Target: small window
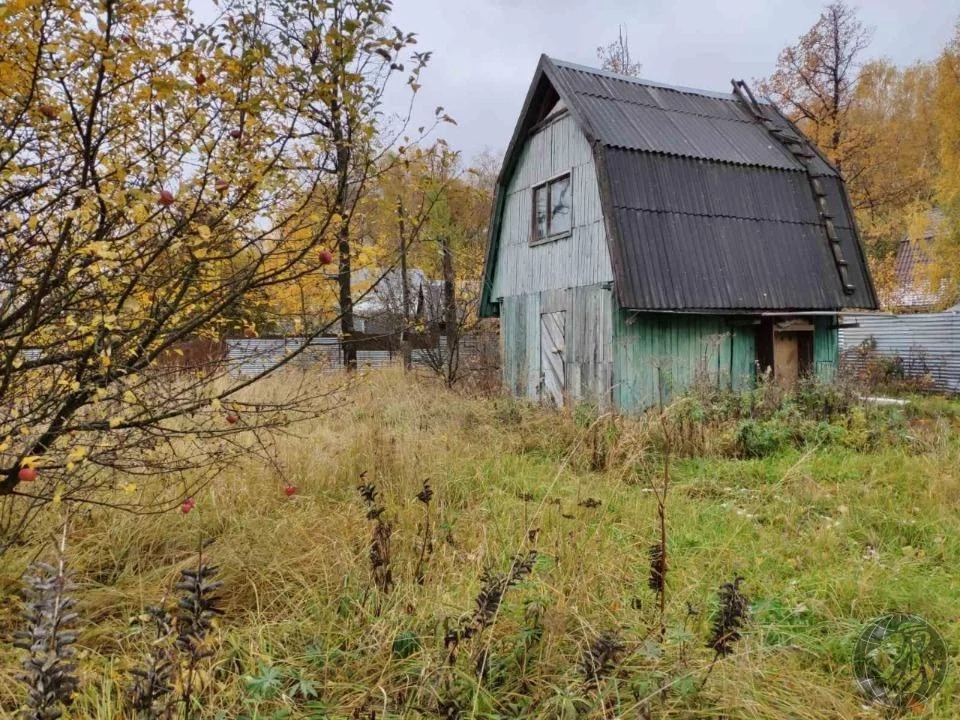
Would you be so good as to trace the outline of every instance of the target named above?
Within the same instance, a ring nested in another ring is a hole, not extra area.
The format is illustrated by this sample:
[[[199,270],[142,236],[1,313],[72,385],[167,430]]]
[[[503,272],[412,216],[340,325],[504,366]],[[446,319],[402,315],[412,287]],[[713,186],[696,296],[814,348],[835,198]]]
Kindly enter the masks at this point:
[[[533,206],[534,210],[533,225],[533,242],[549,239],[568,234],[571,229],[571,206],[570,175],[566,174],[533,188]]]

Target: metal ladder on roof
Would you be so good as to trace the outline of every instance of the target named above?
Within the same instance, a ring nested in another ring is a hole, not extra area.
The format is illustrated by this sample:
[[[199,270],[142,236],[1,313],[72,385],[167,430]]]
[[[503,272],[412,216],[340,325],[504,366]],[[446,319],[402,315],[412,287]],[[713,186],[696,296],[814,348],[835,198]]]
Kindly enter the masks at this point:
[[[849,279],[848,264],[843,254],[840,238],[836,228],[835,216],[830,210],[827,193],[822,180],[814,174],[813,161],[817,156],[804,139],[790,128],[778,126],[765,115],[750,89],[743,80],[731,80],[734,94],[760,123],[789,150],[794,157],[804,166],[816,205],[842,285],[844,293],[848,295],[854,293],[856,288]]]

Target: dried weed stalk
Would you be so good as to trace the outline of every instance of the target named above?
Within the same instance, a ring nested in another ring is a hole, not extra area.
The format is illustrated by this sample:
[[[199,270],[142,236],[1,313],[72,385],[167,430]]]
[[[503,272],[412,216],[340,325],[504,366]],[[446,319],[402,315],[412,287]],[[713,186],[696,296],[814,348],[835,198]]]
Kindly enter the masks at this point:
[[[434,494],[428,479],[423,481],[422,490],[415,496],[424,506],[424,518],[419,530],[419,554],[415,571],[415,581],[422,586],[425,580],[425,568],[427,560],[433,551],[433,543],[430,512],[432,499]]]
[[[713,621],[711,635],[706,646],[715,651],[714,657],[710,664],[701,684],[701,688],[705,685],[718,659],[731,653],[733,644],[741,638],[741,631],[746,621],[749,609],[749,600],[740,590],[740,586],[743,581],[743,577],[737,576],[733,582],[724,583],[719,590],[719,605]]]
[[[485,570],[481,577],[482,586],[475,599],[475,610],[471,615],[464,619],[455,627],[447,630],[444,641],[448,654],[448,662],[451,666],[455,663],[457,650],[460,643],[477,635],[494,623],[506,591],[531,573],[537,556],[536,551],[531,550],[525,555],[516,555],[508,572],[504,574],[496,573],[489,569]]]
[[[385,509],[379,501],[380,497],[378,490],[372,483],[361,483],[357,488],[367,508],[366,518],[374,523],[370,542],[369,557],[372,574],[373,584],[382,595],[388,594],[393,587],[392,564],[392,548],[391,541],[393,530],[392,525],[383,519]],[[379,600],[375,614],[379,615],[382,609]]]
[[[52,720],[61,716],[63,707],[68,706],[77,687],[76,669],[72,660],[74,653],[73,645],[77,637],[73,627],[78,614],[72,611],[76,601],[68,595],[74,588],[67,568],[65,552],[68,524],[65,519],[59,538],[54,542],[55,554],[54,563],[34,562],[24,577],[24,611],[25,629],[14,632],[14,646],[27,651],[28,655],[23,664],[25,671],[18,677],[27,686],[28,699],[21,716],[26,720]]]
[[[181,579],[175,587],[183,593],[178,603],[176,647],[184,661],[183,666],[181,699],[184,709],[184,719],[189,720],[193,707],[200,662],[214,653],[210,645],[210,632],[216,618],[224,614],[219,607],[218,592],[223,583],[214,579],[219,569],[204,562],[202,544],[197,555],[197,565],[195,569],[185,569],[181,571]]]
[[[130,705],[139,718],[146,720],[170,717],[171,701],[170,696],[174,685],[177,666],[172,644],[174,618],[161,602],[160,606],[147,608],[147,613],[154,625],[156,637],[145,657],[142,665],[131,670],[134,680],[130,692]]]
[[[615,631],[607,631],[596,636],[589,645],[583,657],[581,664],[581,672],[587,685],[596,689],[600,688],[601,678],[609,676],[617,663],[625,648],[625,644],[619,634]]]
[[[134,680],[129,693],[130,706],[142,720],[165,720],[175,715],[178,703],[183,709],[181,717],[187,720],[191,717],[197,704],[202,661],[213,655],[211,632],[217,617],[224,615],[219,605],[222,582],[215,580],[218,569],[205,561],[201,542],[195,567],[181,570],[181,576],[175,587],[180,592],[175,615],[161,606],[148,608],[147,613],[153,623],[156,637],[140,666],[131,670]]]

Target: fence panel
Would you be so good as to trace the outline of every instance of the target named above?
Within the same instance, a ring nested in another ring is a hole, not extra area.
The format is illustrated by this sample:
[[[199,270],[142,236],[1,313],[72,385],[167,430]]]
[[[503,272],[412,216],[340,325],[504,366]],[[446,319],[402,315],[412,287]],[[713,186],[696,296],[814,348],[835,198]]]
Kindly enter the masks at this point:
[[[248,376],[260,373],[273,366],[287,355],[301,347],[304,340],[297,338],[258,338],[254,339],[231,339],[226,341],[226,360],[233,373]],[[325,337],[312,340],[307,348],[289,363],[290,368],[318,370],[322,372],[335,372],[343,370],[341,345],[338,339]],[[498,359],[495,333],[478,336],[463,336],[459,344],[462,367],[490,364],[496,366]],[[401,351],[359,349],[356,354],[359,368],[376,368],[385,367],[402,361]],[[411,351],[412,366],[427,369],[442,368],[446,355],[446,337],[440,336],[438,347],[431,349],[415,349]]]
[[[860,327],[839,329],[839,340],[842,362],[849,368],[862,373],[872,358],[879,356],[890,358],[901,358],[905,375],[912,377],[929,375],[937,389],[953,393],[960,393],[960,313],[952,310],[940,313],[901,315],[844,315],[843,322],[857,322]]]

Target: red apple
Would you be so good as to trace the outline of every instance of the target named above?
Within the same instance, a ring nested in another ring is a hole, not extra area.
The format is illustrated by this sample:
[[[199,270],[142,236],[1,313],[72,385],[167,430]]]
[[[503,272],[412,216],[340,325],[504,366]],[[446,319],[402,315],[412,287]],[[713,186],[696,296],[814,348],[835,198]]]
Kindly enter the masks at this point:
[[[236,129],[231,130],[230,135],[231,139],[239,140],[242,136],[242,130],[238,128]]]
[[[159,203],[164,206],[169,206],[173,204],[174,200],[174,196],[172,192],[168,190],[162,190],[159,195]]]
[[[195,82],[198,87],[203,85],[206,81],[206,77],[203,72],[198,72],[195,76]]]
[[[46,119],[54,119],[58,116],[58,112],[55,106],[48,104],[42,104],[37,107],[39,111]]]
[[[251,339],[257,337],[257,332],[253,326],[245,326],[243,332],[245,338]]]
[[[191,497],[186,498],[181,505],[181,511],[183,514],[187,514],[193,509],[195,505],[195,500]]]
[[[226,180],[220,179],[216,181],[215,187],[216,191],[220,193],[225,193],[229,188],[229,184]]]
[[[28,466],[24,466],[19,469],[18,476],[19,481],[26,482],[30,482],[35,481],[37,477],[37,473],[35,469]]]
[[[122,41],[127,44],[132,44],[133,40],[132,36],[128,34],[124,34],[122,37]]]
[[[225,417],[227,423],[232,425],[237,423],[239,420],[239,414],[234,411],[228,411]]]
[[[297,489],[294,485],[286,484],[284,487],[284,492],[288,497],[292,496],[296,493]]]
[[[325,249],[320,252],[319,257],[320,261],[324,266],[333,262],[333,255],[327,250]]]

